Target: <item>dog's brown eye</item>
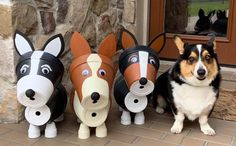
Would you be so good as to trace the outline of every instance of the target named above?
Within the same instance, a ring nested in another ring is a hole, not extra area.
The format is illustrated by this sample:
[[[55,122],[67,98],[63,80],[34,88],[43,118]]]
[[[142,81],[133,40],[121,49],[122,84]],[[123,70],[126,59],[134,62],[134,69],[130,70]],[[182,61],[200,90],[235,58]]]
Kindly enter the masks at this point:
[[[193,64],[195,62],[195,58],[193,57],[189,57],[188,59],[188,63],[191,64]]]

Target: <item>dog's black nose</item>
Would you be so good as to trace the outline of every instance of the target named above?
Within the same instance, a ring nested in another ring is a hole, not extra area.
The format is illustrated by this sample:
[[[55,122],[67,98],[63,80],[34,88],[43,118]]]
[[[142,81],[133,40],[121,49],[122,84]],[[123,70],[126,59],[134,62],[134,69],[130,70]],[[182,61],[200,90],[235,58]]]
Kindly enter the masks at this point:
[[[28,89],[25,93],[26,96],[28,97],[32,100],[34,100],[34,98],[33,98],[35,94],[34,90],[30,89]]]
[[[142,77],[139,81],[140,84],[142,85],[146,85],[147,83],[147,79],[144,77]]]
[[[91,94],[91,98],[93,101],[93,103],[95,103],[99,100],[100,96],[100,94],[96,92],[94,92]]]
[[[197,73],[200,77],[204,76],[206,72],[205,69],[200,68],[200,69],[197,70]]]

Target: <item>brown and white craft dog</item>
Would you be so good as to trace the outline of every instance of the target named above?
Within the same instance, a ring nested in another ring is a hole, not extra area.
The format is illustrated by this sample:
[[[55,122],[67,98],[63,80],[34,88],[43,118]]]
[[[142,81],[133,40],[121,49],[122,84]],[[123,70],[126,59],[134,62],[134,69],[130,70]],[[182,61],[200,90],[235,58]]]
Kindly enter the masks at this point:
[[[105,123],[111,103],[110,93],[114,78],[115,73],[111,59],[113,55],[116,51],[116,37],[113,33],[109,35],[103,40],[98,48],[98,53],[92,53],[89,45],[82,35],[75,31],[71,39],[70,47],[74,58],[70,67],[70,77],[75,89],[74,95],[71,99],[71,106],[78,117],[81,121],[80,127],[78,133],[78,137],[82,139],[86,139],[90,136],[90,132],[89,127],[96,127],[96,137],[105,137],[107,134],[107,129]]]
[[[144,110],[145,110],[148,104],[148,96],[153,92],[159,66],[159,59],[158,55],[161,51],[165,44],[166,36],[165,38],[165,33],[162,33],[157,36],[147,45],[138,45],[137,41],[135,37],[132,33],[127,30],[123,29],[120,34],[118,46],[119,44],[124,51],[121,54],[119,58],[119,69],[120,73],[115,81],[114,88],[114,96],[117,103],[122,111],[121,120],[121,124],[126,125],[130,125],[132,120],[130,112],[135,114],[134,119],[134,123],[138,125],[144,124],[145,122]]]
[[[166,105],[162,101],[166,101],[173,113],[175,118],[175,121],[171,129],[171,133],[181,133],[183,127],[183,123],[186,116],[190,120],[194,120],[198,118],[201,130],[204,134],[209,135],[214,135],[215,132],[208,123],[208,117],[210,114],[219,95],[219,89],[221,77],[220,73],[220,69],[217,58],[216,49],[216,43],[214,37],[210,39],[207,43],[199,44],[190,44],[184,43],[180,37],[177,36],[173,39],[178,49],[180,55],[173,67],[161,75],[157,80],[154,92],[153,98],[154,104],[158,113],[162,112]]]

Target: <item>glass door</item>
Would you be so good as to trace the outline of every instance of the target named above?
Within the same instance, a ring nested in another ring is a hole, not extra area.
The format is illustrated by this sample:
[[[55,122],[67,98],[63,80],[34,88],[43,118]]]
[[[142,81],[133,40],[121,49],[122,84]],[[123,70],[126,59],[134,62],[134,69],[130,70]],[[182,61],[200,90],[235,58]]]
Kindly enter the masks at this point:
[[[156,35],[161,32],[165,31],[167,34],[167,41],[164,51],[159,55],[164,59],[175,59],[178,55],[176,48],[173,42],[173,36],[177,34],[181,36],[186,42],[193,43],[197,43],[207,41],[212,35],[216,36],[217,46],[217,51],[219,58],[220,63],[230,65],[236,65],[236,18],[233,18],[234,11],[236,8],[236,3],[232,0],[167,0],[150,0],[150,16],[149,37],[150,41]]]

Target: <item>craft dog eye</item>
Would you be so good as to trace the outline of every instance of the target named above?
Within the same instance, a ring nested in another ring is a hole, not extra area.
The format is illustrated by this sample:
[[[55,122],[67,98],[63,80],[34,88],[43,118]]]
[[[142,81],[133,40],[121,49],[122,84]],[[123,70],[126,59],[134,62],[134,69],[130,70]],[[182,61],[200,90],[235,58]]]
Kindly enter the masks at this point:
[[[89,75],[89,70],[86,69],[82,71],[82,75],[85,76]]]
[[[29,66],[27,65],[23,65],[20,70],[21,75],[22,74],[26,73],[29,68]]]
[[[100,75],[105,76],[106,75],[106,71],[102,69],[100,69],[99,72]]]
[[[50,66],[48,65],[42,65],[41,67],[42,69],[42,73],[45,74],[49,74],[52,70]]]

